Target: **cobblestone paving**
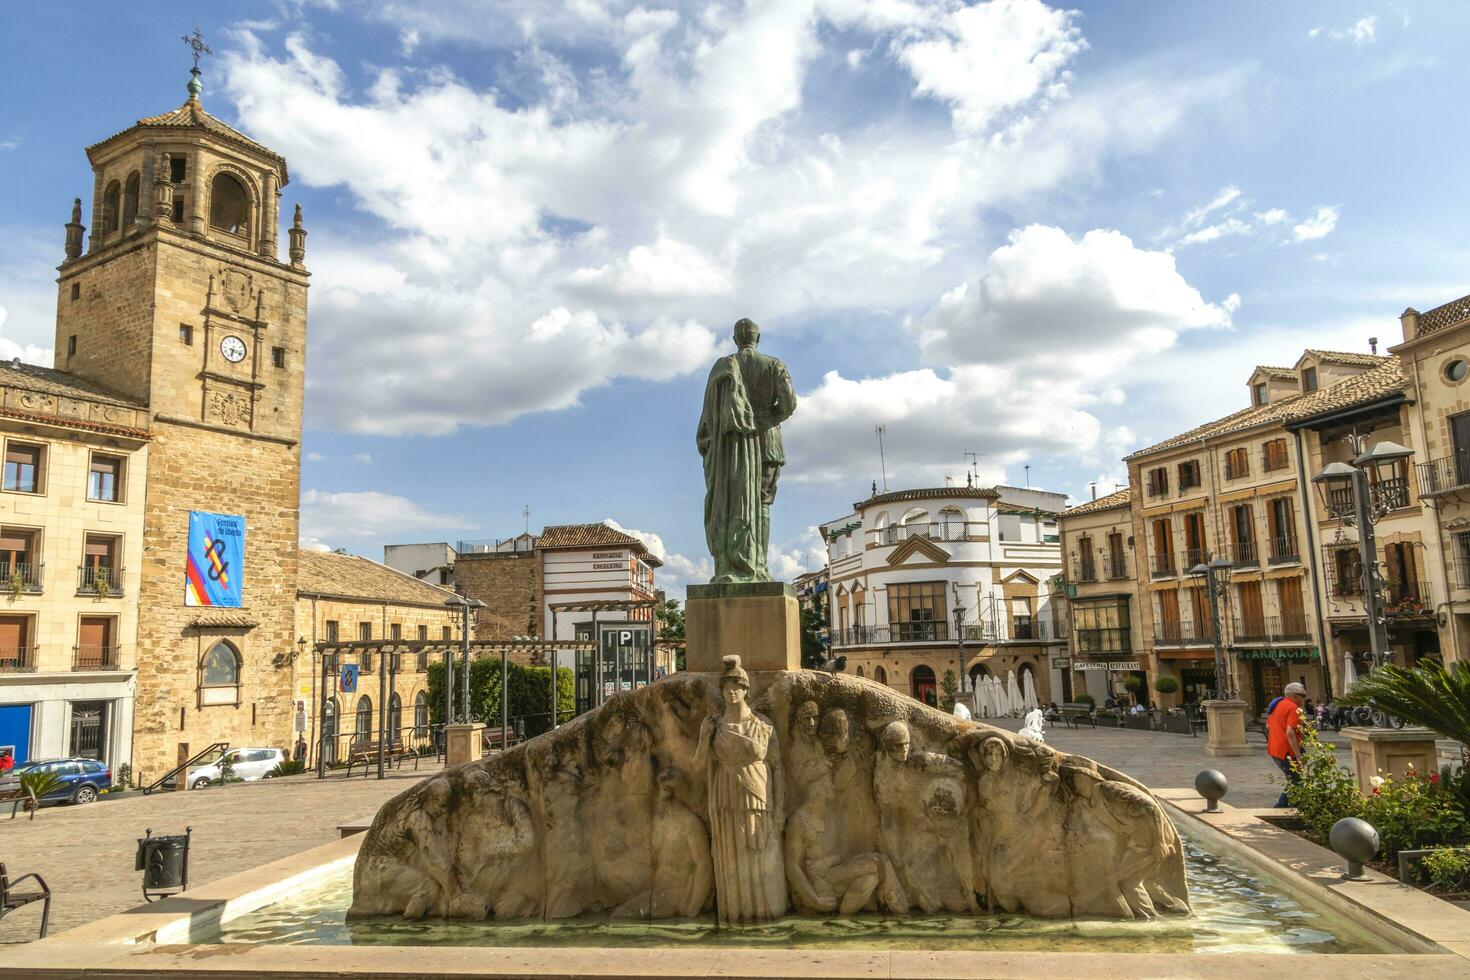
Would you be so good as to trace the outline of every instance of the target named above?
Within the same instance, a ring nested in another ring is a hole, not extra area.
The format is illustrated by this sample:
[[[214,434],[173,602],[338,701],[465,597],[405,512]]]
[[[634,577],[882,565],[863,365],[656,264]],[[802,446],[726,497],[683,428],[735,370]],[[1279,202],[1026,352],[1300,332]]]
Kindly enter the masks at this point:
[[[310,776],[256,782],[182,793],[164,792],[99,801],[88,806],[47,806],[32,821],[21,815],[10,821],[8,807],[0,811],[0,857],[12,876],[37,871],[53,890],[51,934],[141,905],[141,873],[133,871],[136,841],[149,827],[156,834],[183,833],[187,825],[194,829],[189,868],[191,884],[203,884],[337,839],[337,825],[373,815],[381,804],[435,770],[433,765],[391,772],[387,779],[336,776],[320,782]],[[0,943],[30,941],[39,930],[40,907],[37,903],[0,920]]]

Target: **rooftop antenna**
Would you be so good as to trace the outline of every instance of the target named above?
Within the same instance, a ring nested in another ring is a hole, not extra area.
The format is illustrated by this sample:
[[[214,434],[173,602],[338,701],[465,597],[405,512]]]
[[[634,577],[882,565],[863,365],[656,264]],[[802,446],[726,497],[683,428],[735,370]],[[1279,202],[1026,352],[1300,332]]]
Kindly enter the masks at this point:
[[[967,458],[970,463],[970,475],[974,478],[978,478],[978,454],[974,451],[964,451],[963,456]],[[973,479],[970,484],[973,485]]]
[[[883,438],[885,427],[881,425],[875,425],[875,431],[878,438],[880,450],[880,466],[884,493],[888,491],[886,479],[886,458],[884,453]]]

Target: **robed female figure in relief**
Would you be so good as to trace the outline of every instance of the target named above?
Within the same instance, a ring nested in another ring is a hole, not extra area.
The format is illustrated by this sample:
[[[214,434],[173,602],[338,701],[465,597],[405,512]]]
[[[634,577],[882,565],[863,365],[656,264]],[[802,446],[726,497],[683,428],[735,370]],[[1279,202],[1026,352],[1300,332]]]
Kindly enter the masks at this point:
[[[718,916],[722,924],[773,920],[785,913],[788,901],[782,852],[781,781],[778,746],[771,723],[751,711],[747,702],[750,681],[737,656],[727,656],[720,684],[723,711],[704,720],[695,763],[707,766],[708,808]]]

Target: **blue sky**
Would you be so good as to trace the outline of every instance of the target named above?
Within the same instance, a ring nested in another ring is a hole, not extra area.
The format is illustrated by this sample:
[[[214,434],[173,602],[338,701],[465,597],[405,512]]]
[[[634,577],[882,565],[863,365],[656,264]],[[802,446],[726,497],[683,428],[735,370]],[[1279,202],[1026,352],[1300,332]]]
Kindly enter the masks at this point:
[[[1304,346],[1365,350],[1370,335],[1392,344],[1404,306],[1426,309],[1466,293],[1465,83],[1457,65],[1470,7],[1460,3],[984,3],[830,0],[684,5],[453,0],[227,4],[6,4],[0,18],[0,354],[50,364],[56,266],[71,198],[91,191],[84,146],[183,101],[189,56],[177,36],[199,25],[216,52],[205,60],[205,107],[288,157],[282,213],[303,204],[312,272],[302,540],[380,557],[383,542],[511,536],[529,504],[532,525],[609,519],[660,541],[669,586],[706,575],[693,430],[705,371],[741,315],[763,323],[763,348],[788,361],[803,403],[786,431],[789,459],[774,517],[775,573],[814,566],[814,524],[840,516],[880,475],[873,425],[885,425],[890,488],[964,479],[966,451],[978,451],[983,480],[1047,486],[1085,500],[1090,482],[1123,480],[1122,454],[1243,404],[1245,378],[1256,363],[1290,364]]]

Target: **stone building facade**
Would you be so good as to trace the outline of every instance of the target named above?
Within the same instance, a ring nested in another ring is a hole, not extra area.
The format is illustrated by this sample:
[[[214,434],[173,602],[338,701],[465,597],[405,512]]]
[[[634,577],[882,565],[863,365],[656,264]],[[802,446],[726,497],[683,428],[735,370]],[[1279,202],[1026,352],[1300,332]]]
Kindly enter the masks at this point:
[[[91,230],[84,253],[80,201],[74,208],[58,278],[56,369],[147,406],[149,445],[144,488],[142,554],[138,567],[134,767],[142,777],[158,774],[175,764],[181,745],[196,751],[217,740],[240,745],[290,746],[292,735],[294,617],[288,601],[295,589],[308,278],[299,210],[290,233],[289,260],[277,257],[277,197],[289,178],[284,159],[204,111],[197,74],[182,107],[144,120],[86,150],[94,172]],[[241,609],[185,606],[185,561],[191,511],[239,515],[246,526]]]
[[[468,597],[484,601],[487,607],[478,611],[472,633],[476,640],[502,640],[520,636],[541,637],[541,563],[535,551],[487,551],[459,553],[454,560],[453,571],[456,588]],[[515,658],[529,663],[528,654],[516,653]]]
[[[318,642],[372,640],[458,642],[461,638],[461,618],[447,603],[455,594],[360,556],[306,550],[300,552],[294,626],[298,637],[296,722],[310,749],[325,744],[329,762],[342,757],[353,740],[369,741],[382,729],[397,732],[400,741],[408,728],[428,732],[428,653],[400,657],[397,670],[385,669],[381,659],[365,653],[350,657],[359,667],[358,690],[349,693],[340,689],[340,673],[327,677],[313,652]]]
[[[1062,693],[1064,701],[1088,693],[1099,705],[1120,692],[1124,677],[1141,673],[1150,645],[1144,641],[1139,582],[1136,574],[1138,555],[1131,510],[1132,491],[1129,487],[1066,510],[1059,521],[1062,553],[1067,575],[1070,630],[1065,675],[1070,682]]]
[[[77,756],[95,758],[116,766],[131,760],[137,643],[137,600],[143,551],[145,486],[149,441],[146,406],[62,372],[17,362],[0,363],[0,439],[5,471],[0,488],[0,748],[16,759]]]
[[[1031,674],[1039,698],[1045,703],[1061,691],[1061,677],[1054,675],[1053,656],[1062,652],[1066,634],[1059,626],[1060,603],[1053,602],[1052,582],[1063,569],[1055,512],[1065,501],[1063,495],[1020,488],[944,487],[878,493],[853,505],[852,513],[821,525],[828,548],[826,575],[832,653],[847,656],[847,671],[876,680],[932,705],[939,703],[947,673],[962,692],[978,677]]]

